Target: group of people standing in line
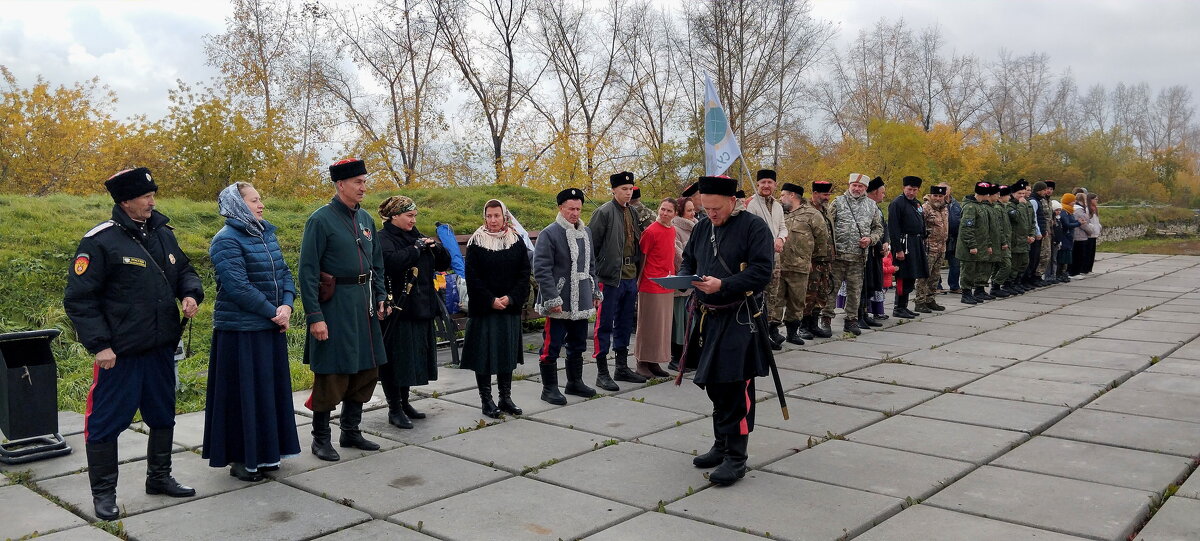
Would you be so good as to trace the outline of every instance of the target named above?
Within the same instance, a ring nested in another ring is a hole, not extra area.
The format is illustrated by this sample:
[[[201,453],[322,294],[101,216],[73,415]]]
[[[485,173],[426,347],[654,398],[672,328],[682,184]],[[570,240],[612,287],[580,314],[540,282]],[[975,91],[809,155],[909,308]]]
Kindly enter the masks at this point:
[[[856,334],[882,317],[882,258],[889,253],[898,267],[895,317],[916,317],[906,306],[914,289],[918,313],[944,309],[934,301],[944,256],[951,261],[951,287],[957,289],[955,254],[962,263],[963,302],[987,300],[986,285],[999,297],[1089,271],[1099,230],[1094,194],[1064,196],[1050,214],[1053,183],[1017,184],[1003,188],[980,182],[963,203],[959,219],[947,185],[938,185],[920,202],[921,178],[905,176],[903,194],[891,202],[886,221],[877,205],[884,199],[883,179],[851,174],[848,190],[830,202],[833,183],[813,181],[809,198],[796,183],[777,184],[773,170],[760,170],[749,199],[729,177],[702,177],[676,198],[662,198],[654,212],[642,205],[632,172],[610,176],[611,199],[595,210],[586,226],[581,219],[584,193],[575,187],[557,193],[558,215],[532,242],[502,200],[488,200],[466,250],[467,326],[461,366],[476,372],[482,414],[492,418],[523,413],[512,398],[513,371],[524,360],[520,328],[532,277],[536,285],[535,311],[546,319],[538,356],[544,402],[564,405],[564,393],[589,398],[597,392],[582,380],[589,333],[599,389],[617,391],[617,381],[637,383],[689,369],[714,403],[714,446],[694,460],[718,484],[731,484],[744,476],[748,433],[753,429],[753,377],[767,375],[772,348],[828,335],[839,284],[846,284],[845,330]],[[337,194],[306,221],[296,280],[287,265],[261,196],[251,184],[238,182],[219,192],[218,208],[226,223],[209,244],[217,285],[202,454],[213,467],[230,467],[230,475],[251,483],[301,451],[295,423],[286,337],[296,296],[303,300],[306,335],[304,358],[315,378],[306,406],[313,412],[311,453],[325,461],[341,459],[332,443],[331,418],[339,406],[340,448],[379,449],[361,431],[363,408],[379,382],[387,399],[389,424],[406,430],[425,417],[409,400],[411,388],[437,379],[435,319],[439,311],[433,275],[450,267],[450,251],[417,229],[417,204],[407,196],[390,196],[378,206],[382,229],[363,206],[368,172],[362,160],[342,160],[328,168]],[[97,359],[84,424],[90,479],[97,517],[116,519],[117,439],[139,409],[150,431],[146,492],[187,498],[196,492],[171,478],[170,455],[174,417],[172,354],[187,319],[195,315],[204,296],[199,276],[180,248],[166,217],[154,209],[157,186],[146,168],[122,171],[104,182],[115,203],[112,218],[83,235],[63,299],[80,341]],[[653,280],[675,274],[700,276],[688,290],[667,289]],[[557,359],[565,346],[565,386],[559,389]],[[494,376],[500,402],[491,394]]]

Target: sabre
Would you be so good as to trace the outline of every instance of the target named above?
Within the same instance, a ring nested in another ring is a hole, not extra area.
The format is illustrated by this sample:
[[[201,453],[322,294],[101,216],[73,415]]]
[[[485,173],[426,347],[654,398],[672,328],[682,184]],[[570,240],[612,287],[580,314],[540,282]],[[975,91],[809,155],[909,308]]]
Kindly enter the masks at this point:
[[[777,397],[779,401],[782,414],[784,420],[789,420],[790,418],[778,369],[772,352],[769,347],[765,347],[768,357],[768,364],[776,391]],[[767,331],[762,307],[757,306],[757,297],[751,292],[745,292],[755,311],[752,317],[758,331],[760,340],[766,339]],[[747,263],[742,263],[740,269],[742,272],[747,268]]]

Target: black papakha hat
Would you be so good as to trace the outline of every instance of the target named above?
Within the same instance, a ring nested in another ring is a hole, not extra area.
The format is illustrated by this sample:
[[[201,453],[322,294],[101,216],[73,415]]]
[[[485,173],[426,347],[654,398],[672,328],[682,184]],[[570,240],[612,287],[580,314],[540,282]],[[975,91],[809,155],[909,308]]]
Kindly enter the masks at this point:
[[[694,182],[683,190],[680,197],[690,197],[696,194],[699,186],[698,182]]]
[[[996,184],[990,184],[990,187],[988,191],[988,195],[995,195],[999,193],[1000,191],[1000,185]]]
[[[902,180],[902,185],[907,187],[908,186],[920,187],[924,180],[919,177],[913,176],[905,176]]]
[[[785,191],[789,191],[794,193],[798,196],[803,196],[804,192],[804,188],[802,186],[792,183],[784,183],[781,190]]]
[[[947,187],[938,185],[931,185],[929,193],[932,195],[945,195],[947,192]]]
[[[867,185],[867,191],[870,192],[874,191],[886,185],[883,180],[879,175],[870,181]]]
[[[756,181],[761,180],[767,178],[774,180],[777,178],[775,171],[770,169],[759,169],[756,174]]]
[[[639,200],[641,196],[640,187],[635,186],[632,193],[631,200]]]
[[[1053,189],[1057,186],[1056,185],[1055,181],[1051,180],[1045,180],[1046,187]]]
[[[155,192],[159,189],[153,180],[149,169],[144,167],[124,170],[117,173],[105,181],[105,187],[112,197],[115,203],[131,200],[150,192]]]
[[[336,162],[328,168],[332,182],[335,182],[368,174],[364,161],[357,159],[347,159]]]
[[[565,202],[573,199],[578,200],[582,203],[585,199],[582,191],[575,188],[568,188],[559,192],[556,197],[557,204],[561,205]]]
[[[1004,196],[1011,195],[1012,191],[1011,186],[1000,185],[998,191],[999,195]]]
[[[828,181],[814,181],[812,184],[812,193],[828,193],[832,192],[833,188],[833,183]]]
[[[991,187],[991,184],[984,182],[977,182],[974,188],[974,193],[977,195],[989,195]]]
[[[1018,181],[1010,186],[1012,192],[1016,193],[1015,192],[1023,190],[1029,186],[1025,179],[1019,179]]]
[[[627,171],[624,171],[610,176],[610,182],[612,189],[626,184],[634,184],[634,177],[632,173]]]
[[[722,176],[701,176],[698,181],[698,191],[702,194],[743,197],[736,195],[742,190],[738,190],[738,184],[736,179]]]
[[[1045,182],[1043,181],[1037,181],[1033,186],[1033,191],[1035,192],[1039,192],[1046,189],[1047,187]]]
[[[743,189],[739,189],[735,192],[734,196],[740,199],[742,199],[746,198],[746,194]]]

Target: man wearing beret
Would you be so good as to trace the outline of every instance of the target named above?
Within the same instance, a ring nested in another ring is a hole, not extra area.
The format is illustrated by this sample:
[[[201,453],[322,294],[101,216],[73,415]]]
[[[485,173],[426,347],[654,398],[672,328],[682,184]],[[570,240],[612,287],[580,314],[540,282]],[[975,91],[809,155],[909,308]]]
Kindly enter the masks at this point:
[[[808,207],[818,214],[821,221],[817,222],[814,217],[810,218],[816,223],[823,223],[826,232],[822,233],[813,229],[814,243],[811,267],[805,301],[804,315],[801,321],[801,327],[806,329],[815,337],[828,338],[832,336],[832,332],[828,325],[819,323],[821,313],[825,306],[831,292],[835,291],[832,275],[832,261],[835,252],[833,242],[833,227],[828,215],[828,204],[833,186],[831,181],[814,181]]]
[[[367,169],[362,159],[341,160],[328,168],[337,193],[330,202],[312,213],[305,224],[299,261],[298,280],[308,328],[303,360],[315,374],[312,392],[307,404],[314,414],[311,452],[321,460],[336,461],[341,459],[331,443],[331,411],[341,404],[339,446],[376,451],[380,446],[363,438],[359,427],[364,403],[371,400],[378,377],[378,367],[387,362],[380,323],[388,314],[383,257],[373,218],[361,205],[366,192]]]
[[[878,207],[866,194],[869,177],[861,174],[850,174],[848,191],[832,201],[829,217],[833,227],[835,254],[832,267],[833,288],[821,315],[821,327],[829,327],[833,316],[837,288],[844,280],[847,296],[843,330],[858,335],[861,331],[857,323],[858,309],[864,271],[869,248],[883,237],[884,225]]]
[[[784,221],[784,209],[775,196],[775,190],[777,186],[776,174],[774,170],[762,169],[756,172],[756,194],[746,202],[746,210],[764,220],[774,234],[773,248],[776,254],[776,264],[766,296],[767,312],[774,315],[776,304],[782,309],[782,303],[777,300],[780,296],[780,271],[778,258],[789,232]],[[771,317],[769,324],[772,348],[779,351],[784,340],[779,330],[782,321]]]
[[[940,278],[940,268],[945,253],[949,231],[949,219],[947,206],[945,202],[947,187],[942,185],[931,186],[922,208],[927,235],[924,241],[927,257],[927,277],[916,284],[915,312],[926,313],[945,310],[944,306],[937,304],[935,294]]]
[[[200,278],[180,248],[166,216],[155,210],[157,186],[147,168],[138,168],[119,172],[104,182],[115,203],[111,219],[89,230],[81,240],[69,274],[63,303],[82,345],[95,356],[93,383],[88,393],[84,432],[90,483],[96,517],[112,521],[120,515],[115,496],[118,477],[117,439],[139,409],[149,432],[146,493],[181,497],[195,496],[194,489],[179,484],[170,474],[175,405],[174,351],[183,327],[176,301],[180,303],[185,318],[194,317],[204,296]]]
[[[613,380],[644,384],[647,379],[628,368],[628,349],[636,317],[637,281],[642,261],[640,242],[642,228],[639,215],[630,205],[634,187],[634,175],[626,171],[610,176],[612,198],[597,209],[588,221],[600,290],[604,298],[597,315],[593,336],[594,348],[593,355],[598,371],[596,385],[607,392],[620,390]],[[607,361],[610,346],[615,355],[615,371],[610,378]]]

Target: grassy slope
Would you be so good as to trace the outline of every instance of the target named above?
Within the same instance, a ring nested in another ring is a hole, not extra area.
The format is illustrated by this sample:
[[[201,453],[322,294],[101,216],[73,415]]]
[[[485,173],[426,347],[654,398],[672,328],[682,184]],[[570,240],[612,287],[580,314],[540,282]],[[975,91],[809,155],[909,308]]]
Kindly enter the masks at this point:
[[[47,328],[60,328],[64,335],[53,344],[59,368],[59,409],[82,411],[91,377],[92,358],[78,343],[61,304],[69,265],[80,238],[87,230],[111,216],[112,199],[100,195],[85,197],[59,195],[40,198],[0,194],[0,277],[0,332]],[[180,364],[182,386],[177,407],[181,413],[203,408],[215,283],[208,255],[208,241],[225,222],[217,213],[215,202],[163,199],[157,208],[170,217],[183,250],[191,257],[205,284],[207,299],[193,325],[192,355]],[[419,229],[432,236],[436,220],[452,224],[458,234],[470,233],[481,224],[482,206],[492,196],[504,200],[527,228],[540,229],[555,217],[554,195],[513,187],[475,187],[454,189],[424,189],[405,192],[420,205]],[[278,226],[278,236],[288,262],[295,270],[304,223],[308,215],[327,200],[273,199],[266,193],[266,219]],[[297,315],[288,336],[294,388],[301,389],[311,386],[311,373],[300,363],[304,334],[302,319]],[[373,209],[391,192],[368,195],[364,207]]]

